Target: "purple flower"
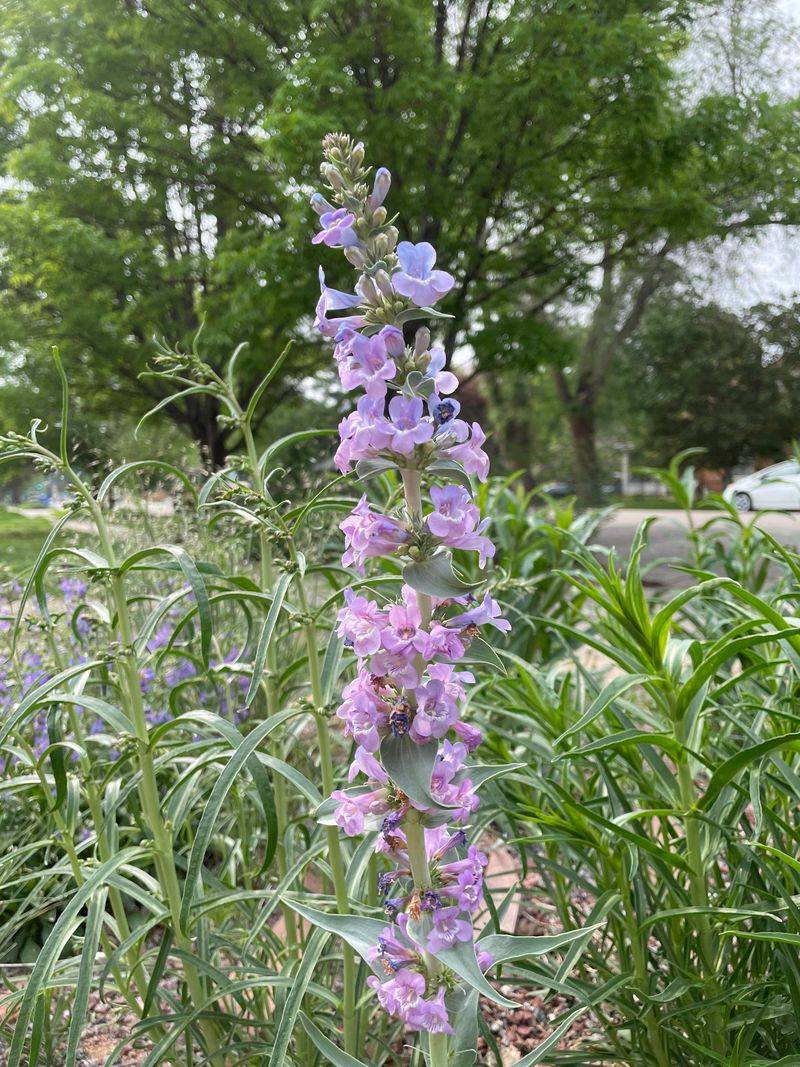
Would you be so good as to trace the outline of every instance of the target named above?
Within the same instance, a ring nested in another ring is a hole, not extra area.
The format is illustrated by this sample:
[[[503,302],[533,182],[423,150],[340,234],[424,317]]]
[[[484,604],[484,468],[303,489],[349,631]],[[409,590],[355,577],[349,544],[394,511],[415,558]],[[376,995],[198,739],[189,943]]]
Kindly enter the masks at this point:
[[[384,788],[374,791],[353,795],[337,789],[331,793],[331,798],[337,802],[337,806],[334,816],[337,825],[349,836],[355,836],[363,833],[367,825],[367,819],[371,817],[373,822],[391,809]]]
[[[483,600],[479,605],[460,615],[450,618],[447,623],[448,626],[456,627],[462,630],[469,626],[491,625],[501,632],[510,632],[511,624],[501,615],[501,609],[499,605],[489,594],[485,594]]]
[[[460,659],[465,654],[466,646],[461,637],[460,632],[438,623],[432,626],[430,633],[428,646],[429,658],[436,656],[452,660]]]
[[[389,446],[392,439],[392,427],[383,414],[384,403],[383,398],[372,398],[364,395],[358,402],[357,409],[340,422],[339,429],[341,443],[334,458],[337,467],[343,474],[350,470],[352,463],[360,459],[373,457]]]
[[[418,706],[410,730],[411,737],[421,745],[433,738],[442,738],[459,717],[459,710],[457,704],[447,692],[444,684],[440,681],[432,679],[416,690],[417,702]]]
[[[430,953],[435,954],[451,948],[458,942],[472,941],[473,930],[470,922],[459,918],[459,907],[453,906],[440,909],[433,913],[433,925],[427,940],[427,949]]]
[[[467,857],[462,860],[457,860],[440,866],[439,875],[444,885],[443,892],[455,897],[457,905],[462,911],[471,912],[478,910],[482,897],[484,870],[488,863],[488,857],[474,846],[470,846]]]
[[[344,701],[337,710],[336,714],[345,724],[345,736],[352,736],[356,743],[367,751],[373,753],[379,749],[382,733],[388,728],[388,707],[376,690],[375,684],[369,672],[362,669],[354,680],[347,685],[343,692]]]
[[[387,926],[379,937],[376,945],[367,953],[367,960],[372,964],[380,963],[381,969],[396,973],[409,966],[419,962],[419,955],[406,939],[400,939],[401,929],[399,925]],[[372,983],[368,978],[368,984],[372,984],[375,989],[380,982],[376,977]]]
[[[361,298],[356,294],[351,294],[328,287],[325,283],[325,275],[321,266],[319,269],[320,297],[316,307],[315,328],[326,337],[333,338],[345,327],[361,326],[363,320],[361,316],[342,317],[338,319],[330,319],[327,314],[332,311],[346,310],[357,306]]]
[[[426,985],[425,978],[418,972],[404,968],[397,972],[396,976],[386,982],[381,983],[378,979],[374,977],[374,985],[368,978],[368,983],[373,985],[376,990],[379,1001],[386,1011],[405,1020],[410,1012],[419,1002],[425,991]]]
[[[437,394],[432,394],[428,402],[429,410],[435,426],[437,430],[449,423],[457,416],[460,410],[460,403],[451,397],[440,398]]]
[[[436,251],[427,241],[415,244],[404,240],[397,246],[397,256],[400,268],[392,277],[392,283],[396,292],[409,298],[415,304],[420,307],[430,306],[452,289],[455,283],[452,275],[444,271],[434,269],[436,261]]]
[[[373,654],[381,647],[381,631],[386,622],[386,616],[377,606],[376,601],[369,601],[364,597],[355,594],[352,589],[346,589],[344,593],[345,605],[339,612],[337,617],[338,621],[337,633],[352,647],[359,658]]]
[[[337,632],[359,657],[356,678],[345,686],[337,715],[356,747],[349,771],[350,782],[364,775],[368,785],[332,792],[335,822],[350,836],[379,829],[376,849],[394,862],[395,869],[381,877],[380,890],[394,924],[386,927],[368,957],[376,973],[367,980],[385,1010],[414,1030],[453,1034],[444,1000],[451,985],[429,969],[425,949],[438,954],[474,938],[469,915],[481,908],[486,856],[468,843],[464,832],[441,827],[424,829],[432,881],[414,887],[405,828],[411,802],[399,792],[379,758],[383,740],[408,734],[415,743],[440,742],[429,782],[432,797],[450,808],[449,825],[466,822],[479,804],[466,759],[483,738],[479,730],[459,718],[473,674],[455,667],[483,624],[505,632],[510,628],[493,599],[419,597],[405,585],[397,601],[384,607],[349,588],[337,619]],[[425,309],[454,288],[453,276],[436,268],[436,252],[430,244],[403,242],[396,248],[397,266],[391,278],[384,269],[371,269],[395,249],[397,234],[382,206],[392,184],[388,170],[377,169],[370,194],[361,182],[352,183],[363,163],[363,148],[341,133],[326,138],[324,172],[337,207],[317,194],[311,202],[322,223],[313,243],[339,246],[360,275],[353,294],[329,288],[320,272],[320,295],[315,326],[336,344],[334,354],[343,388],[363,390],[355,409],[341,421],[335,463],[344,474],[362,459],[397,457],[397,466],[424,469],[427,460],[448,459],[485,481],[489,465],[482,428],[461,420],[459,402],[450,396],[459,385],[441,346],[430,347],[430,331],[419,329],[409,349],[397,321],[367,329],[358,307],[390,312],[396,294]],[[367,559],[406,552],[413,540],[425,556],[439,547],[476,551],[481,567],[496,551],[468,489],[458,485],[438,487],[425,482],[431,503],[421,531],[416,520],[403,522],[370,507],[365,494],[341,526],[345,539],[343,563],[363,573]],[[397,390],[412,367],[424,376],[424,388]],[[489,967],[492,959],[478,948],[480,966]],[[389,389],[397,391],[385,406]]]
[[[419,676],[413,660],[409,659],[406,655],[391,652],[382,649],[371,658],[370,667],[375,674],[389,677],[398,687],[415,688],[419,683]]]
[[[347,247],[357,244],[358,240],[353,225],[355,221],[355,215],[343,208],[321,214],[320,221],[322,228],[312,239],[313,244],[323,243],[329,247]]]
[[[454,1030],[450,1024],[445,1004],[445,989],[442,985],[432,1000],[421,999],[408,1011],[405,1020],[411,1030],[422,1030],[432,1033],[439,1033],[454,1034]]]
[[[368,779],[377,781],[384,785],[388,784],[389,779],[384,769],[374,756],[360,745],[357,749],[348,774],[348,781],[352,782],[359,773],[364,774]]]
[[[391,175],[388,169],[384,167],[379,167],[375,173],[373,184],[373,188],[368,200],[368,206],[373,211],[382,205],[385,200],[390,188],[391,182]]]
[[[349,516],[339,525],[345,537],[346,550],[342,557],[343,566],[355,566],[359,573],[363,573],[366,559],[392,554],[408,541],[410,535],[403,525],[392,519],[370,510],[365,493]]]
[[[456,734],[466,745],[470,753],[476,750],[483,741],[483,733],[479,728],[462,721],[453,724],[453,730]]]
[[[389,404],[389,415],[391,422],[389,430],[391,437],[390,447],[392,451],[408,457],[413,451],[415,446],[429,441],[433,435],[433,424],[423,418],[423,400],[419,397],[405,398],[399,395],[392,398]]]
[[[345,344],[338,345],[334,355],[338,363],[339,375],[343,388],[348,391],[359,387],[363,388],[368,396],[377,398],[385,396],[388,382],[396,376],[397,371],[394,361],[388,357],[385,340],[380,334],[370,337],[357,333],[352,333]]]
[[[431,532],[437,537],[448,543],[461,537],[473,530],[480,517],[480,512],[473,502],[469,493],[463,486],[449,485],[442,487],[431,487],[430,496],[435,508],[433,512],[426,517],[426,522]]]
[[[382,328],[378,335],[382,340],[389,355],[396,359],[402,358],[405,354],[405,344],[402,331],[397,326],[387,325]]]
[[[334,206],[329,203],[324,196],[318,192],[316,192],[311,195],[310,202],[311,206],[316,213],[321,216],[323,214],[332,212],[335,210]]]
[[[484,972],[492,966],[494,959],[492,955],[487,951],[477,948],[476,955],[479,968]]]
[[[459,381],[455,374],[444,369],[446,361],[446,354],[444,348],[440,346],[433,346],[430,350],[430,358],[426,372],[428,376],[433,378],[436,394],[450,394],[458,388]]]
[[[475,474],[482,482],[487,479],[489,471],[489,458],[481,446],[487,440],[478,422],[472,422],[471,435],[468,441],[464,441],[446,449],[441,453],[444,457],[460,463],[468,474]]]
[[[381,643],[384,650],[413,659],[417,652],[423,653],[427,647],[428,633],[421,629],[421,617],[416,602],[393,604],[387,611],[387,625],[381,635]]]
[[[480,521],[480,510],[473,504],[469,493],[464,486],[433,487],[429,492],[435,507],[434,511],[425,518],[430,531],[448,547],[477,551],[479,555],[479,567],[484,567],[487,559],[492,558],[495,552],[495,546],[487,537],[483,536],[483,530],[488,526],[489,520]]]

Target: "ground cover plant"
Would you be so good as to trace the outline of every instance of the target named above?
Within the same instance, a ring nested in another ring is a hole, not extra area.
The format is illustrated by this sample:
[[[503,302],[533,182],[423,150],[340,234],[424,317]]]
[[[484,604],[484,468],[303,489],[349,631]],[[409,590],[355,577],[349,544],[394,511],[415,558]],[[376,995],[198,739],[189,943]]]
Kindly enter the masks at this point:
[[[335,451],[329,435],[307,428],[259,449],[252,426],[287,353],[277,358],[248,398],[238,396],[237,351],[221,374],[203,361],[201,336],[190,352],[163,351],[153,372],[172,397],[207,396],[221,411],[238,450],[201,484],[171,465],[143,458],[93,483],[71,466],[67,376],[57,443],[38,425],[3,440],[4,456],[58,471],[72,486],[73,502],[48,533],[27,577],[5,587],[0,605],[2,809],[0,816],[0,1020],[9,1064],[76,1062],[91,1000],[102,990],[134,1021],[106,1062],[119,1062],[137,1045],[138,1062],[467,1067],[471,1064],[760,1064],[788,1062],[798,1045],[798,922],[796,666],[800,643],[795,601],[800,564],[789,551],[719,501],[700,525],[691,516],[695,480],[684,455],[659,476],[690,516],[685,588],[670,594],[650,585],[642,561],[647,525],[622,562],[591,545],[601,514],[545,501],[513,479],[489,479],[482,428],[460,421],[455,386],[431,338],[450,284],[430,248],[401,242],[387,211],[389,173],[366,171],[362,146],[335,134],[324,145],[329,202],[317,195],[320,253],[339,246],[359,274],[352,293],[321,286],[316,325],[332,343],[343,386],[361,397],[341,425],[336,475],[323,462],[293,469],[293,450],[316,443],[322,456]],[[107,505],[113,490],[147,476],[168,480],[184,500],[175,519],[124,522]],[[490,861],[500,852],[513,858],[512,878],[495,884]],[[545,1022],[515,1028],[535,1000]],[[516,937],[506,920],[520,909]]]
[[[46,517],[28,516],[11,509],[0,507],[0,572],[7,581],[26,572],[35,562],[41,542],[49,531],[50,523]]]

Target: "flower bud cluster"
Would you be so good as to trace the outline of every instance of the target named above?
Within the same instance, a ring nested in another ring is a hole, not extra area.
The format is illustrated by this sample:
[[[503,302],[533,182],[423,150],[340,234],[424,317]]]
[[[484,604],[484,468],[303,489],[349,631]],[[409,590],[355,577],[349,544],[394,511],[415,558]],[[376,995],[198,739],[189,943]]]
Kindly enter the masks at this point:
[[[436,1033],[453,1033],[446,1000],[458,984],[447,957],[466,945],[474,955],[472,918],[481,905],[486,856],[467,840],[465,829],[448,830],[446,823],[464,827],[479,805],[468,758],[483,740],[480,730],[462,719],[471,672],[458,666],[483,628],[511,629],[491,595],[434,597],[409,578],[396,602],[385,604],[347,588],[336,631],[357,657],[357,676],[345,686],[336,714],[355,745],[348,787],[332,793],[329,815],[348,836],[377,831],[378,849],[395,867],[379,876],[388,924],[369,958],[375,974],[368,980],[383,1008],[413,1029]],[[342,133],[325,137],[322,169],[330,199],[316,192],[311,202],[321,221],[313,242],[340,249],[360,273],[352,294],[328,287],[322,268],[315,326],[334,346],[334,357],[343,389],[361,391],[354,410],[341,421],[335,462],[341,472],[396,468],[404,478],[405,505],[390,513],[371,507],[365,495],[341,524],[346,546],[342,563],[364,574],[367,559],[395,555],[417,564],[456,550],[476,553],[482,568],[495,551],[471,492],[469,474],[485,481],[489,467],[481,426],[460,419],[456,376],[446,368],[445,352],[422,325],[408,345],[402,327],[415,320],[439,317],[432,307],[455,285],[452,275],[436,268],[436,251],[427,243],[399,242],[384,205],[392,181],[388,170],[379,167],[369,185],[363,146]],[[400,744],[430,755],[430,782],[423,794],[391,778],[395,764],[387,755]],[[424,856],[412,853],[412,833],[423,842]],[[477,965],[485,969],[492,961],[477,950]]]

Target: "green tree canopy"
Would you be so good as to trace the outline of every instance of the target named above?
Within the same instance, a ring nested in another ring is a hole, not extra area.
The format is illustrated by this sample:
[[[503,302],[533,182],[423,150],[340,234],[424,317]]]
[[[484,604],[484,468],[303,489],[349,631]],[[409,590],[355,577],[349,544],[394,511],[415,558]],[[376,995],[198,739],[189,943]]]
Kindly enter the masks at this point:
[[[99,407],[140,408],[158,396],[157,383],[136,380],[152,355],[153,333],[186,346],[204,316],[203,356],[218,367],[238,341],[250,345],[241,366],[245,389],[290,335],[299,341],[286,375],[276,386],[275,404],[320,364],[307,317],[316,299],[316,252],[308,244],[313,219],[307,207],[321,135],[342,127],[369,142],[370,159],[387,164],[396,176],[390,206],[408,220],[407,238],[432,241],[458,281],[445,309],[454,315],[445,341],[451,354],[468,335],[480,369],[554,361],[566,414],[586,413],[590,447],[597,394],[659,271],[649,269],[689,242],[785,217],[797,126],[790,111],[767,100],[714,96],[687,103],[676,63],[701,0],[526,0],[498,6],[493,0],[405,0],[260,3],[238,0],[30,0],[0,8],[1,162],[7,178],[0,200],[0,347],[22,349],[33,362],[55,341]],[[189,398],[170,412],[204,446],[215,463],[237,442],[235,429],[220,428],[206,399]],[[560,339],[562,317],[597,293],[598,314],[578,363],[564,358],[576,348]],[[581,458],[592,480],[592,447]]]
[[[763,307],[744,319],[712,303],[704,304],[685,296],[666,294],[653,300],[637,335],[629,347],[617,382],[635,411],[631,422],[638,424],[642,445],[657,462],[665,462],[681,449],[698,446],[706,449],[704,464],[729,470],[742,460],[783,457],[800,431],[800,349],[797,345],[797,316]]]

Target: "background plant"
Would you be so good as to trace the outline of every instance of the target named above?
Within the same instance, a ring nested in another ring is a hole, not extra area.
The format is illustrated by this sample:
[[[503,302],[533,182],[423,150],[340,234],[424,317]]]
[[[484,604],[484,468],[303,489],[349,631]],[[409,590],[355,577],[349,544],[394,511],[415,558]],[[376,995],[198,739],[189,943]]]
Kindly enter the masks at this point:
[[[163,383],[137,377],[154,355],[154,332],[186,347],[206,315],[205,359],[219,374],[236,342],[249,342],[238,368],[244,396],[250,394],[281,337],[298,341],[255,419],[261,440],[281,435],[279,412],[290,403],[299,419],[311,405],[334,421],[328,362],[306,329],[316,263],[304,240],[310,221],[304,194],[316,175],[316,145],[326,130],[343,124],[369,139],[382,160],[407,178],[394,195],[411,239],[432,241],[455,280],[452,321],[443,331],[448,360],[468,328],[479,386],[466,395],[473,405],[503,390],[511,373],[519,383],[494,426],[508,447],[525,439],[517,458],[539,475],[562,478],[576,460],[581,492],[597,494],[600,464],[614,469],[606,437],[621,435],[612,400],[622,385],[638,410],[639,391],[613,372],[638,336],[647,306],[701,250],[710,254],[709,282],[729,298],[719,261],[744,238],[796,222],[796,106],[790,81],[776,79],[775,46],[791,56],[789,12],[758,0],[726,19],[731,4],[591,0],[581,5],[524,0],[502,9],[489,0],[365,4],[336,3],[313,9],[295,0],[276,10],[224,0],[187,7],[160,0],[139,3],[32,0],[23,6],[10,0],[0,9],[3,191],[0,200],[2,390],[0,420],[12,428],[22,411],[52,422],[59,402],[48,349],[55,342],[70,351],[84,443],[121,456],[121,430],[163,394]],[[218,466],[241,446],[234,427],[218,422],[215,397],[187,395],[167,415]],[[695,335],[676,355],[686,374],[699,362],[703,340]],[[558,425],[558,447],[550,461],[540,450],[543,421]],[[312,405],[301,382],[316,373],[315,397],[329,403]],[[547,402],[544,421],[527,395],[534,391]],[[659,440],[660,461],[675,449]],[[796,320],[788,293],[781,309]]]
[[[537,620],[561,646],[524,660],[507,652],[508,676],[487,681],[479,697],[497,758],[527,761],[530,769],[496,784],[548,899],[556,903],[562,922],[605,920],[603,941],[592,943],[580,964],[576,988],[605,988],[607,998],[596,1016],[601,1037],[592,1047],[592,1062],[686,1064],[779,1062],[796,1047],[796,865],[793,826],[797,802],[796,751],[797,630],[793,613],[797,558],[728,509],[692,533],[696,561],[685,589],[654,602],[642,580],[639,559],[647,538],[643,527],[627,561],[603,563],[574,541],[564,578],[586,597],[579,622],[552,613]],[[572,1052],[551,1053],[552,1062],[580,1062]],[[676,465],[663,475],[682,494]]]

